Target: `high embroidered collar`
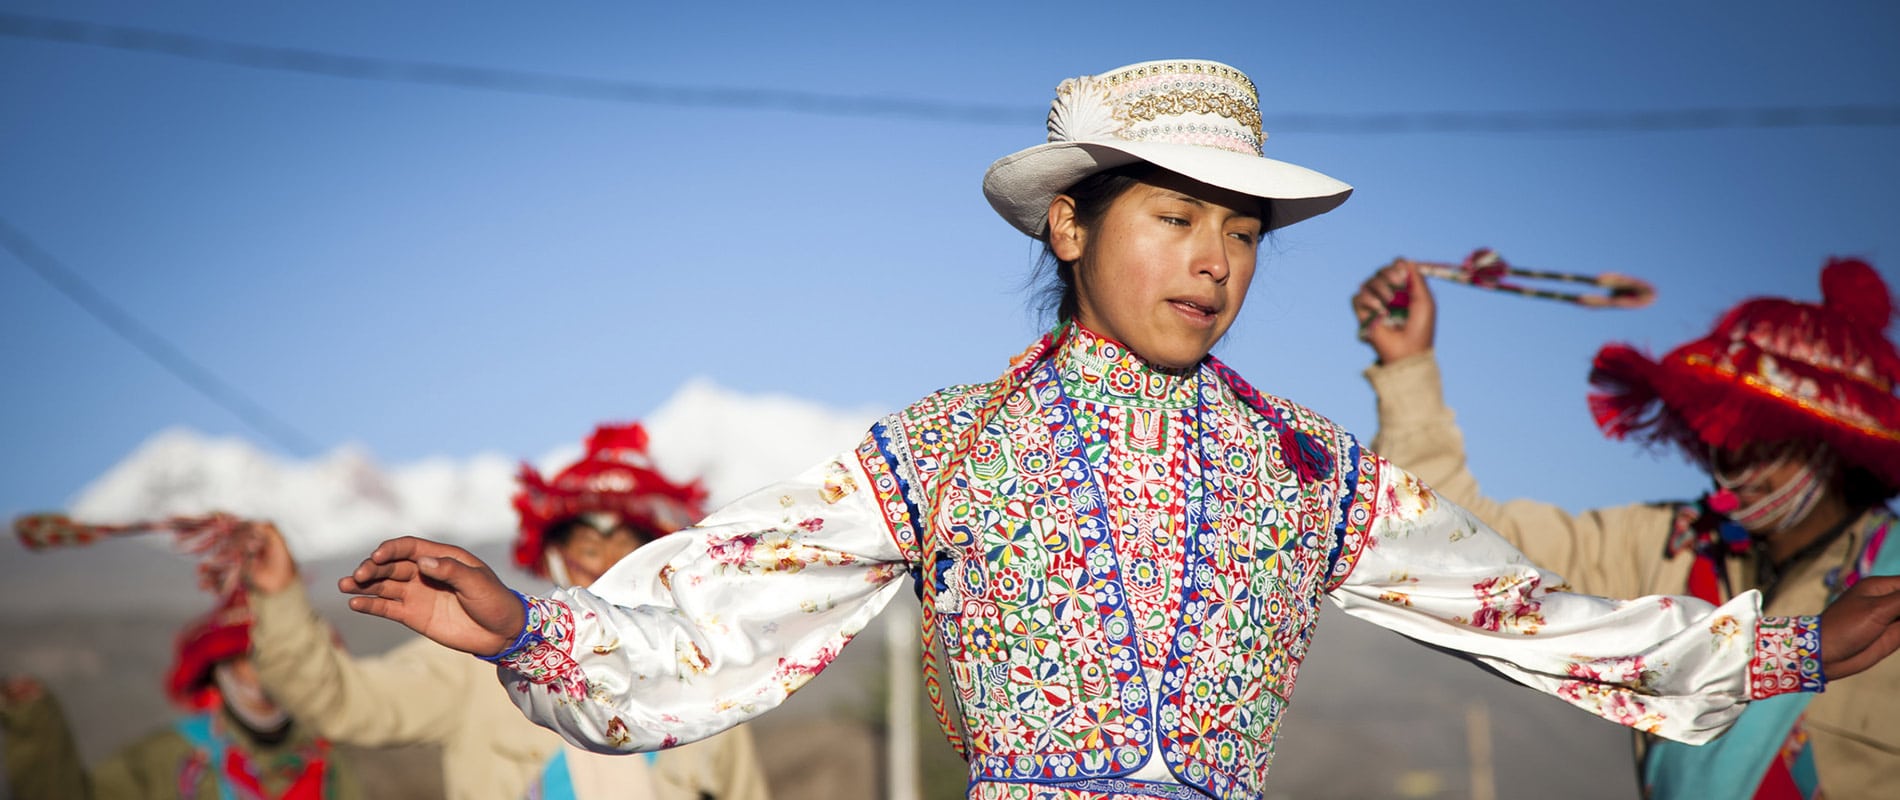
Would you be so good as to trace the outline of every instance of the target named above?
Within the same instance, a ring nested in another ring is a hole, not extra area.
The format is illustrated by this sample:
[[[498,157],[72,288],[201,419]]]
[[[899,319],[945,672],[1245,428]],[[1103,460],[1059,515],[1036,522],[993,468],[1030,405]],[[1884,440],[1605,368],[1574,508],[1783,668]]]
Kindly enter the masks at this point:
[[[1161,370],[1145,362],[1126,347],[1076,324],[1054,357],[1065,389],[1075,398],[1117,405],[1129,405],[1153,408],[1187,408],[1194,406],[1197,369],[1184,374]]]

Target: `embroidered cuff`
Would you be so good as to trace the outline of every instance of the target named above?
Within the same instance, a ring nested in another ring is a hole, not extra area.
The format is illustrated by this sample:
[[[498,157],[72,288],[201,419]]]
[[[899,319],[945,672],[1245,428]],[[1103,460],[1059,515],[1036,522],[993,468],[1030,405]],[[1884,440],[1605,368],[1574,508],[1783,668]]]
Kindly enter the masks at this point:
[[[578,700],[588,696],[589,685],[580,665],[571,657],[576,633],[572,610],[565,604],[553,598],[525,598],[527,621],[518,646],[494,659],[500,666],[521,676],[526,681],[516,687],[525,692],[528,685],[541,685],[558,695]]]
[[[530,600],[519,592],[511,590],[523,608],[524,618],[523,628],[512,643],[502,651],[492,656],[476,656],[480,659],[492,663],[500,663],[525,649],[538,639],[538,632],[534,620],[534,613]]]
[[[1765,616],[1758,621],[1755,639],[1755,652],[1749,667],[1750,700],[1757,700],[1792,692],[1819,692],[1824,690],[1826,682],[1821,665],[1818,616],[1797,616],[1787,617]]]

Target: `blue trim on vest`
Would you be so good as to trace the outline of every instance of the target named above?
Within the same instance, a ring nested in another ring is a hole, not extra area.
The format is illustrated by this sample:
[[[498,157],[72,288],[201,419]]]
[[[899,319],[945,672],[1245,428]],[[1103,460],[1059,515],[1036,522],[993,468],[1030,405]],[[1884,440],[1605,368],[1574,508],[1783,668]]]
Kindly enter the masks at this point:
[[[1349,451],[1341,496],[1338,500],[1339,521],[1334,527],[1334,541],[1327,560],[1327,570],[1322,579],[1322,586],[1331,584],[1336,571],[1338,559],[1342,552],[1350,519],[1350,508],[1357,495],[1357,485],[1361,475],[1360,467],[1361,449],[1357,439],[1350,434],[1346,434],[1347,439],[1351,444]]]
[[[235,796],[224,777],[225,744],[215,733],[212,715],[208,713],[201,713],[179,719],[174,724],[175,730],[193,747],[207,755],[206,769],[218,791],[220,800],[235,800]]]
[[[891,447],[890,427],[883,419],[871,425],[869,433],[878,455],[886,462],[893,480],[897,485],[897,493],[903,500],[920,556],[919,562],[909,569],[915,595],[921,602],[924,597],[924,573],[929,559],[921,552],[925,537],[924,520],[912,495],[911,482],[905,477],[903,467]]]

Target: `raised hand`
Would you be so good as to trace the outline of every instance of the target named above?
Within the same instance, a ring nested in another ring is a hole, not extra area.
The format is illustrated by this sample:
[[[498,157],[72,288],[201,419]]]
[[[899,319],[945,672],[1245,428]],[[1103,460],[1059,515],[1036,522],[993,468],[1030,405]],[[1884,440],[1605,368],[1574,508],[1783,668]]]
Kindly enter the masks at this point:
[[[1390,363],[1431,349],[1435,338],[1435,302],[1424,275],[1412,261],[1401,258],[1380,269],[1364,282],[1352,299],[1352,306],[1361,331],[1360,335],[1374,350],[1380,364]],[[1403,314],[1392,313],[1399,308],[1405,309]]]
[[[242,579],[251,590],[264,594],[274,594],[296,586],[298,579],[297,566],[280,531],[268,521],[249,526],[247,531],[248,539],[244,545],[244,558],[242,566]]]
[[[1864,578],[1851,587],[1825,609],[1821,616],[1821,652],[1823,673],[1830,680],[1846,677],[1869,668],[1900,648],[1900,576],[1873,576]]]
[[[514,642],[526,624],[525,613],[517,597],[484,562],[460,548],[414,537],[404,537],[385,541],[347,577],[339,581],[339,590],[357,596],[348,600],[352,610],[396,621],[447,647],[489,658],[502,652]]]

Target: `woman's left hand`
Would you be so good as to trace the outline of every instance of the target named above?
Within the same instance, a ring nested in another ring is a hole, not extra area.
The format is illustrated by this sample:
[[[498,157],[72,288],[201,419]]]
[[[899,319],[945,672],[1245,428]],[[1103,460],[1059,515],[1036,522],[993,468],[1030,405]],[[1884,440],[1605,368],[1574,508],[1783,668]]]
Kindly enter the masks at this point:
[[[527,617],[518,598],[483,561],[461,548],[414,537],[403,537],[383,542],[351,575],[339,580],[339,590],[356,596],[347,601],[352,610],[396,621],[445,646],[483,657],[497,656],[507,649],[524,629]]]
[[[1822,612],[1820,628],[1822,667],[1824,675],[1831,681],[1852,675],[1869,668],[1900,648],[1900,576],[1874,576],[1862,579],[1846,591]]]

